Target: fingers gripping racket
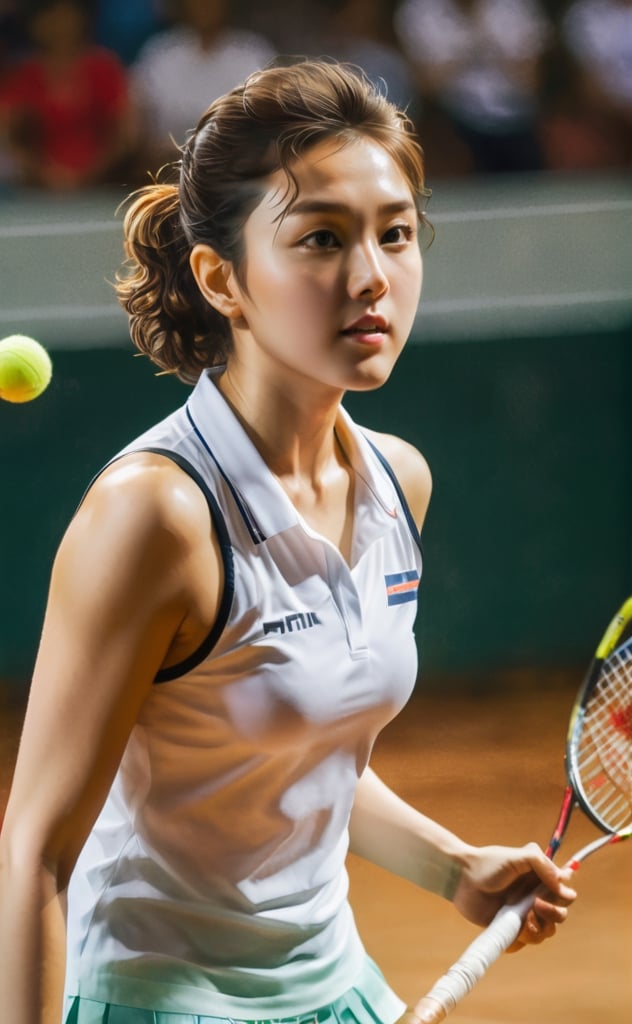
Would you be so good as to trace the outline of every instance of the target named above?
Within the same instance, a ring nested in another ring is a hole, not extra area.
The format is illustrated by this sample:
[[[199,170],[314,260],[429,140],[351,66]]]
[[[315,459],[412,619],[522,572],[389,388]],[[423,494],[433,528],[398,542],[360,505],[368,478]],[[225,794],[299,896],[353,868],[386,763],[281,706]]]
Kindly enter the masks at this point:
[[[567,865],[575,870],[584,859],[603,847],[629,838],[632,833],[632,596],[623,605],[607,628],[572,710],[567,733],[566,756],[567,784],[558,820],[546,852],[552,858],[560,847],[573,810],[577,806],[606,834],[587,845],[573,855]],[[510,947],[520,933],[525,918],[536,897],[545,891],[542,887],[524,897],[518,904],[502,906],[493,920],[414,1008],[413,1016],[427,1024],[439,1024],[476,984],[495,960]]]

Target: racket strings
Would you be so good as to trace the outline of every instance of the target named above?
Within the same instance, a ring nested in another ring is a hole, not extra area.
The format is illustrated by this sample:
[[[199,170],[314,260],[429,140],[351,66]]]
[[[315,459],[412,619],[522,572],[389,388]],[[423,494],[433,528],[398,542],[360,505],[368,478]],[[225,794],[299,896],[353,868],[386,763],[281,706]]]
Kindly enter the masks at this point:
[[[583,725],[577,749],[577,769],[585,797],[593,811],[609,830],[616,831],[632,823],[632,636],[604,661],[597,681],[584,708]]]

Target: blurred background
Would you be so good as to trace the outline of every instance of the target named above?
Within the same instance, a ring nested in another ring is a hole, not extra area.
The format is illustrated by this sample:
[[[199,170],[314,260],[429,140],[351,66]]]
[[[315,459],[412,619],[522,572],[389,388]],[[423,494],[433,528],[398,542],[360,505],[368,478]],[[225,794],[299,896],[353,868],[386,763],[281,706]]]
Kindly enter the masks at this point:
[[[93,474],[125,441],[186,399],[188,389],[134,356],[110,283],[122,257],[119,203],[177,150],[207,104],[258,67],[308,56],[327,56],[357,62],[415,120],[424,146],[436,238],[427,252],[424,293],[411,341],[389,384],[377,394],[348,397],[347,405],[358,421],[403,435],[425,451],[436,486],[424,536],[426,562],[418,634],[427,684],[491,687],[500,674],[565,673],[583,665],[614,606],[632,589],[632,407],[627,392],[632,373],[632,188],[632,3],[609,0],[270,0],[12,0],[0,0],[0,334],[31,333],[50,349],[55,369],[52,385],[38,401],[22,407],[1,403],[0,679],[23,692],[35,655],[52,558],[66,523]]]

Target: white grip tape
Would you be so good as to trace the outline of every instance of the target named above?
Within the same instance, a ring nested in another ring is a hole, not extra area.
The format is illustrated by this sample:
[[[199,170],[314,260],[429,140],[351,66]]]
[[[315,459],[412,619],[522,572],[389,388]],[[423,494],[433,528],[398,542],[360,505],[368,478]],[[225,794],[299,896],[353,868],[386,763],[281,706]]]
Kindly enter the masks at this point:
[[[425,997],[435,999],[441,1006],[446,1015],[451,1012],[459,1001],[470,992],[486,971],[512,944],[520,933],[524,920],[536,897],[536,893],[531,892],[517,904],[502,906],[490,924],[470,945],[461,956],[435,984]]]

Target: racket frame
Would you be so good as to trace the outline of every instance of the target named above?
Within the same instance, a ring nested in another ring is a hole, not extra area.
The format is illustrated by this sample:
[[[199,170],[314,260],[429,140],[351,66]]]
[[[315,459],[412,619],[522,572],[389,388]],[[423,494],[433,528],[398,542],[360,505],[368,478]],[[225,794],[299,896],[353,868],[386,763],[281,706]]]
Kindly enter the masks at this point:
[[[632,632],[632,595],[622,605],[609,624],[597,649],[592,663],[578,694],[570,716],[566,742],[565,766],[568,783],[565,798],[566,803],[570,789],[574,797],[574,801],[588,818],[602,831],[608,834],[613,834],[614,830],[592,807],[584,789],[579,770],[577,754],[587,706],[593,691],[600,677],[603,664],[612,653]],[[550,856],[554,855],[561,843],[573,806],[568,807],[566,819],[562,824],[559,839],[554,841],[563,819],[565,803],[562,810],[556,831],[547,851]]]

